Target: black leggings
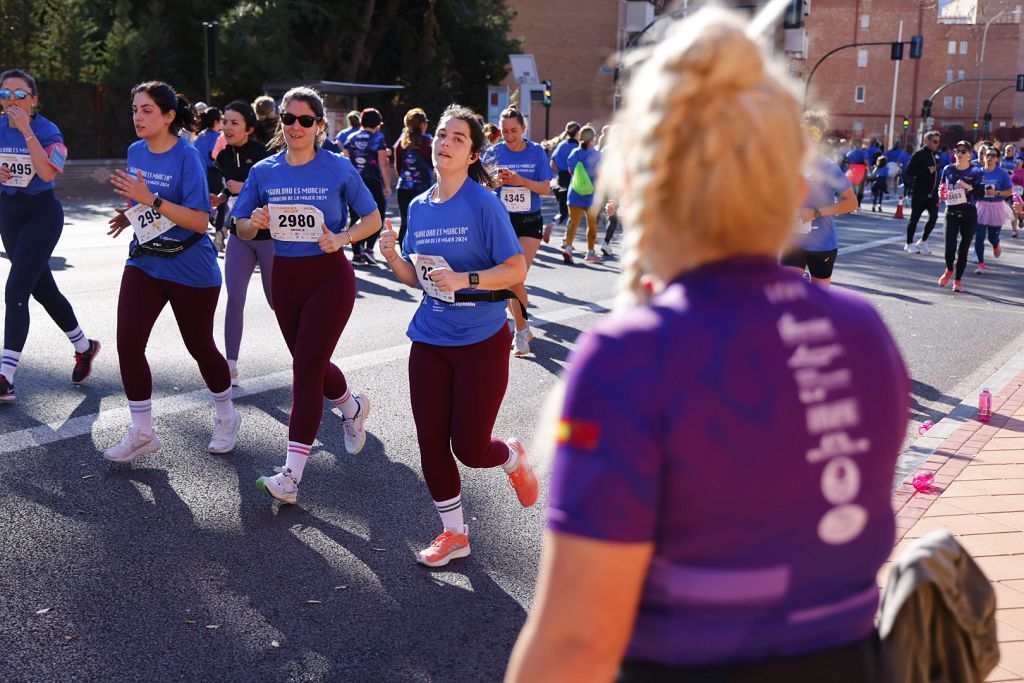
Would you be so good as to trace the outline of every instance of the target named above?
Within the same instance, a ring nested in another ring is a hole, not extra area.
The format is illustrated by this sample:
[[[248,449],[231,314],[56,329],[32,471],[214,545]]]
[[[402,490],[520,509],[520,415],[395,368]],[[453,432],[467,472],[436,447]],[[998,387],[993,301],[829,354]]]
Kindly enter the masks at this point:
[[[28,301],[30,295],[38,301],[62,331],[69,332],[78,327],[77,319],[69,302],[59,290],[51,272],[48,261],[62,233],[64,216],[62,206],[50,189],[38,194],[16,193],[12,195],[0,194],[0,237],[11,264],[5,290],[5,319],[4,348],[18,352],[22,351],[27,338],[30,321]]]
[[[604,242],[610,244],[618,226],[618,219],[616,214],[607,218],[607,227],[605,235]]]
[[[567,197],[569,185],[571,181],[571,175],[569,171],[558,171],[558,177],[556,193],[556,198],[558,203],[560,220],[563,224],[567,221],[568,217]]]
[[[955,259],[955,280],[961,280],[967,265],[968,253],[977,228],[977,211],[975,206],[968,204],[961,207],[947,209],[945,219],[945,261],[947,270],[954,270],[954,257]]]
[[[371,193],[377,205],[380,214],[382,225],[385,219],[387,202],[383,190],[383,184],[378,181],[364,179],[364,182]],[[374,247],[378,238],[379,230],[366,238],[358,241],[353,244],[353,254],[360,254],[367,252],[372,253]],[[351,218],[353,223],[359,220],[359,216],[355,215],[355,212],[350,211]]]
[[[408,217],[408,209],[409,205],[414,198],[425,191],[425,189],[397,189],[397,198],[399,209],[401,223],[399,233],[397,249],[401,250],[401,245],[404,240],[408,225],[407,221]]]
[[[926,197],[923,201],[919,201],[915,195],[911,203],[911,211],[909,220],[907,226],[907,244],[911,244],[914,240],[914,237],[919,219],[924,211],[928,212],[929,217],[925,225],[922,237],[922,241],[927,241],[937,221],[938,213],[938,200],[934,197]]]

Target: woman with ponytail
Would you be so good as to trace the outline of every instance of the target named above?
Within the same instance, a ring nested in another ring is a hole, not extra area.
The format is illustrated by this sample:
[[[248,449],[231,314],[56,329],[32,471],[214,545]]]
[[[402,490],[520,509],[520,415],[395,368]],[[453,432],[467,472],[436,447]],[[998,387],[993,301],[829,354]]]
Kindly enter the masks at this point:
[[[432,184],[433,165],[431,157],[431,136],[427,134],[428,124],[426,113],[421,108],[414,108],[407,112],[404,119],[404,129],[393,151],[393,162],[398,179],[397,194],[400,216],[399,242],[403,241],[407,230],[408,207],[413,198],[426,191]]]
[[[110,177],[115,193],[128,201],[129,209],[119,209],[108,234],[116,238],[128,227],[134,231],[119,294],[117,316],[117,343],[122,380],[131,410],[131,427],[123,440],[103,453],[108,460],[124,463],[161,448],[152,421],[152,379],[145,352],[150,333],[164,306],[170,304],[186,347],[195,360],[216,404],[215,428],[208,449],[210,453],[227,453],[235,448],[241,418],[231,401],[231,385],[228,364],[213,340],[213,321],[222,280],[213,243],[206,235],[211,205],[204,161],[194,146],[177,135],[194,124],[193,108],[165,82],[153,81],[139,84],[132,89],[133,120],[139,140],[128,147],[127,171],[117,171]]]
[[[873,625],[879,599],[876,574],[892,550],[895,526],[890,500],[892,475],[907,427],[910,383],[898,350],[872,305],[851,295],[813,285],[778,264],[806,190],[805,163],[812,162],[795,87],[749,27],[777,22],[712,8],[672,25],[632,71],[598,191],[620,197],[626,235],[624,283],[633,301],[654,298],[611,315],[579,339],[571,358],[560,403],[548,499],[548,524],[533,610],[513,652],[506,681],[816,681],[872,683],[892,680]]]

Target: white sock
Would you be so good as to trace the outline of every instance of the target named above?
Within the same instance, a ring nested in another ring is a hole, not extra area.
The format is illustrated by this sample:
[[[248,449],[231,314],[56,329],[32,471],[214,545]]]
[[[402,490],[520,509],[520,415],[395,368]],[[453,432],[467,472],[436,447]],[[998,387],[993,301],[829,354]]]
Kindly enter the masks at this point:
[[[226,359],[229,366],[229,370],[232,375],[235,375],[237,372],[237,360]]]
[[[219,393],[210,392],[214,400],[217,419],[228,419],[232,417],[234,413],[234,407],[231,399],[232,389],[230,385],[227,389]]]
[[[445,530],[457,533],[466,533],[465,528],[463,510],[461,503],[461,494],[452,499],[444,501],[435,501],[435,505]]]
[[[2,361],[0,361],[0,374],[7,378],[8,382],[13,385],[15,373],[21,357],[21,352],[16,352],[5,348],[2,352]]]
[[[285,467],[291,470],[291,474],[296,482],[301,482],[303,471],[309,455],[312,446],[289,441],[287,451]]]
[[[131,414],[132,427],[143,433],[152,434],[154,430],[152,419],[152,403],[151,398],[143,401],[128,401]]]
[[[74,346],[76,353],[85,353],[89,348],[89,340],[79,326],[76,326],[73,330],[64,332]]]
[[[350,390],[346,390],[345,394],[341,397],[336,399],[329,399],[333,406],[339,408],[345,418],[351,419],[358,415],[359,411],[359,406],[352,394]]]
[[[513,448],[510,445],[506,444],[509,452],[509,458],[501,467],[506,474],[510,474],[512,472],[518,467],[519,459],[519,453]]]

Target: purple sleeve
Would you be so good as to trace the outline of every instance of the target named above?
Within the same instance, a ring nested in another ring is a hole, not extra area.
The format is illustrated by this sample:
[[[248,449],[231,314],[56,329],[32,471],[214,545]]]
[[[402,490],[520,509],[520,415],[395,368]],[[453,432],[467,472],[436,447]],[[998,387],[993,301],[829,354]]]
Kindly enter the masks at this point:
[[[648,366],[629,362],[629,358],[650,358],[653,350],[642,348],[643,343],[629,343],[630,337],[618,338],[589,333],[583,336],[571,360],[566,382],[566,393],[558,429],[558,442],[551,479],[551,487],[547,512],[549,528],[555,531],[613,542],[649,542],[655,538],[664,453],[658,438],[660,429],[654,410],[658,407]]]

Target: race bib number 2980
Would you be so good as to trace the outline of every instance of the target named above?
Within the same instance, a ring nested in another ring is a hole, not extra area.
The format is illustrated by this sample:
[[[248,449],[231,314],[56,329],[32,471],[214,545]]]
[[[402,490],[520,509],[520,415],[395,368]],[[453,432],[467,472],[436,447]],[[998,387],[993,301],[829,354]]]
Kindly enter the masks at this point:
[[[280,241],[299,242],[317,242],[323,233],[324,217],[323,213],[315,206],[303,204],[269,204],[267,207],[270,214],[270,231],[273,238]]]

